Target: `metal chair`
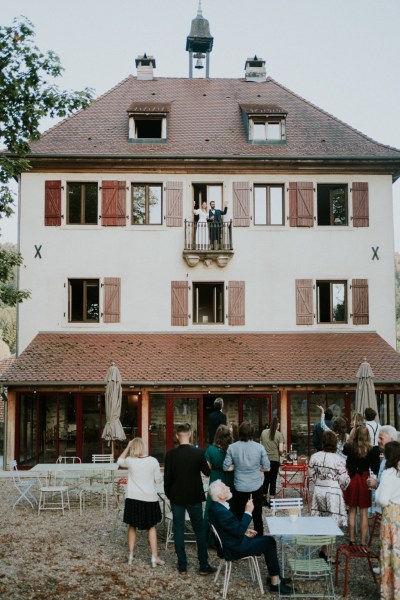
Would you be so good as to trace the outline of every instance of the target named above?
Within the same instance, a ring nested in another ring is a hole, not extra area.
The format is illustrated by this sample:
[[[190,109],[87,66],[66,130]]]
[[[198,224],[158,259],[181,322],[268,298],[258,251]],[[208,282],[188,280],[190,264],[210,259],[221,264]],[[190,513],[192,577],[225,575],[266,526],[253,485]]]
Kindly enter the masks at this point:
[[[99,495],[101,499],[101,508],[108,511],[109,481],[107,477],[108,473],[104,470],[97,470],[92,472],[88,472],[85,477],[85,482],[80,487],[79,497],[80,501],[80,514],[82,515],[85,508],[86,498],[88,495],[91,501],[93,495]]]
[[[75,472],[64,472],[63,477],[64,481],[69,487],[70,491],[74,491],[77,499],[79,496],[79,483],[81,478],[79,473]],[[81,460],[80,457],[74,456],[59,456],[56,461],[56,464],[81,464]]]
[[[236,559],[235,560],[226,558],[224,551],[222,542],[217,530],[213,524],[211,524],[211,529],[215,538],[217,553],[221,560],[213,582],[217,582],[222,566],[225,566],[223,590],[223,599],[225,600],[227,596],[233,561],[234,562],[246,561],[249,566],[252,582],[257,581],[260,589],[260,594],[264,596],[264,592],[258,560],[256,556],[248,556]]]
[[[376,513],[374,519],[367,546],[355,545],[339,545],[336,552],[336,561],[335,584],[338,584],[338,577],[339,561],[342,556],[345,560],[344,585],[343,596],[346,596],[348,592],[348,573],[349,561],[356,558],[361,559],[367,559],[369,568],[375,584],[377,583],[377,579],[373,570],[372,561],[380,560],[379,554],[372,549],[373,536],[376,528],[380,521],[381,517],[380,513]]]
[[[168,544],[174,542],[173,520],[173,516],[169,501],[165,498],[165,509],[164,507],[165,515],[165,521],[167,525],[166,539],[165,544],[167,550]],[[189,515],[187,511],[185,511],[185,532],[184,534],[185,538],[185,542],[190,543],[196,543],[195,535],[191,527],[191,523]]]
[[[288,560],[291,571],[293,590],[291,597],[296,597],[335,598],[335,594],[332,573],[331,564],[318,556],[322,546],[329,546],[328,555],[332,556],[332,550],[336,538],[331,536],[295,536],[291,545],[292,553]],[[316,586],[318,580],[322,580],[323,588],[318,592]],[[302,590],[296,585],[300,580],[303,583]],[[308,583],[312,589],[308,590],[304,588]],[[297,587],[299,591],[295,591]]]
[[[308,464],[284,464],[279,471],[281,487],[281,496],[284,497],[285,491],[289,490],[293,490],[306,499],[309,512],[310,510],[309,481],[307,476],[308,470]]]
[[[95,463],[114,463],[114,456],[111,454],[93,454],[92,457],[92,462]]]
[[[303,497],[294,497],[280,498],[276,497],[276,498],[271,499],[271,509],[274,517],[278,511],[287,511],[290,513],[297,512],[297,516],[301,516],[302,511],[303,507]],[[284,544],[292,541],[292,537],[288,536],[282,536],[279,538],[281,546],[281,557],[282,573],[285,574],[285,561]]]
[[[69,489],[67,485],[64,485],[64,473],[57,471],[50,477],[46,474],[37,476],[40,483],[40,490],[38,508],[38,515],[43,510],[61,510],[64,515],[65,508],[70,509],[69,493]],[[55,480],[53,485],[51,481],[52,477]]]
[[[13,510],[21,501],[26,500],[30,505],[33,509],[37,501],[36,497],[32,494],[31,489],[38,483],[36,479],[33,480],[29,479],[21,479],[18,469],[17,462],[18,461],[14,460],[9,464],[9,470],[12,471],[13,482],[15,487],[19,494],[13,506]]]

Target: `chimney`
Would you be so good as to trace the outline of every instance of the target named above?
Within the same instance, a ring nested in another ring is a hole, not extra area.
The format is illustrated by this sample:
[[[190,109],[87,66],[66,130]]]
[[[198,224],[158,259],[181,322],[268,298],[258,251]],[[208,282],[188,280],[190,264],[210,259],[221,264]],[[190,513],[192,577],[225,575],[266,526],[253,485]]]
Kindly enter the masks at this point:
[[[153,70],[156,66],[156,62],[153,56],[148,56],[145,52],[143,56],[139,55],[135,60],[137,71],[137,80],[153,80]]]
[[[265,62],[262,58],[258,58],[255,54],[254,58],[247,58],[245,65],[245,81],[266,82],[266,69]]]

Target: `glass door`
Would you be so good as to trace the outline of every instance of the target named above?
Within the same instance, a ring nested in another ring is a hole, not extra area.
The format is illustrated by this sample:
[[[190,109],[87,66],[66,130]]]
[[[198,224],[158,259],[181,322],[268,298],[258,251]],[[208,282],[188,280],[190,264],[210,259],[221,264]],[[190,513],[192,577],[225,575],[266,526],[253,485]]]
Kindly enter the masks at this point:
[[[253,425],[254,431],[254,440],[259,441],[262,431],[265,427],[265,425],[270,423],[273,415],[273,409],[272,394],[266,395],[249,395],[240,397],[239,410],[239,422],[249,422]]]
[[[101,436],[105,423],[105,419],[103,407],[104,401],[104,396],[100,395],[84,395],[82,398],[82,462],[92,462],[92,455],[102,453],[102,440]],[[108,452],[111,453],[111,445]]]
[[[175,434],[178,426],[182,424],[189,423],[192,428],[192,436],[191,441],[194,446],[199,446],[199,440],[203,438],[199,434],[199,399],[196,395],[195,397],[174,397],[173,416],[174,446],[178,444]]]

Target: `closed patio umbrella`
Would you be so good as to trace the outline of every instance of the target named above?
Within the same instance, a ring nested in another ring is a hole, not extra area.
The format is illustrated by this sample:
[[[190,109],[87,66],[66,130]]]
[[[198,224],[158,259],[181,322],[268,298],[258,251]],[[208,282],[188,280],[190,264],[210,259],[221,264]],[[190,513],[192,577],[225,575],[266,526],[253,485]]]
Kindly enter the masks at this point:
[[[376,396],[373,380],[374,374],[370,365],[365,357],[359,368],[356,376],[357,378],[357,384],[355,402],[355,411],[363,415],[366,408],[368,407],[373,408],[379,415]]]
[[[106,423],[102,434],[102,438],[112,442],[112,453],[114,456],[114,440],[125,440],[126,438],[120,419],[122,399],[122,380],[120,372],[118,368],[112,360],[105,379],[106,386],[105,397]]]

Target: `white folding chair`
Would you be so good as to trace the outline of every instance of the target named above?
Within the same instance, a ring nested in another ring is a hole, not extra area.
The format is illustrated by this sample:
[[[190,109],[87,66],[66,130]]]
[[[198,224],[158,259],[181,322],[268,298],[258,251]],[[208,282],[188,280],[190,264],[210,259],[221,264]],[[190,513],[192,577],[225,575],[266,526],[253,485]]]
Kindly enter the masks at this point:
[[[95,471],[86,473],[85,482],[80,487],[80,491],[79,495],[80,501],[80,514],[82,514],[84,510],[87,496],[89,496],[89,501],[91,501],[93,495],[98,495],[101,499],[101,508],[108,511],[109,481],[107,478],[107,472],[99,466],[99,469]]]
[[[93,454],[92,457],[92,462],[95,463],[113,463],[114,461],[114,456],[111,454]]]
[[[40,483],[40,489],[38,509],[38,515],[43,510],[61,510],[64,515],[65,508],[70,509],[69,493],[69,489],[67,485],[64,485],[64,473],[58,471],[53,473],[53,475],[48,476],[47,474],[39,475],[38,479]],[[53,485],[51,479],[55,480]]]
[[[303,497],[286,497],[280,498],[276,497],[278,498],[271,499],[271,509],[274,517],[278,511],[286,511],[290,514],[300,517],[302,512],[303,506]],[[281,557],[282,573],[284,576],[285,570],[285,561],[284,546],[291,541],[292,538],[289,536],[280,536],[281,552]]]
[[[74,491],[77,499],[79,496],[79,490],[80,474],[77,472],[70,472],[65,471],[63,475],[64,483],[69,486],[70,491]],[[56,461],[56,464],[81,464],[81,460],[80,457],[74,456],[59,456]]]
[[[249,566],[252,582],[257,581],[260,589],[260,594],[264,596],[264,592],[258,560],[256,556],[248,556],[234,560],[226,558],[225,556],[222,542],[217,530],[213,524],[211,524],[211,529],[215,537],[217,552],[221,560],[215,576],[214,582],[217,582],[222,566],[225,566],[223,590],[223,599],[225,600],[227,596],[233,561],[234,562],[246,561]]]
[[[14,460],[9,464],[9,468],[12,472],[14,486],[18,492],[19,496],[14,503],[13,510],[21,501],[26,500],[30,505],[33,509],[37,501],[36,497],[32,494],[31,489],[37,484],[37,480],[35,478],[34,480],[21,478],[18,469],[17,462],[18,461]]]
[[[166,549],[168,548],[168,544],[174,542],[173,520],[173,516],[169,501],[165,498],[165,521],[167,525],[166,540]],[[191,523],[189,515],[187,511],[185,511],[185,531],[184,535],[185,543],[195,543],[196,541],[195,535],[191,527]]]

